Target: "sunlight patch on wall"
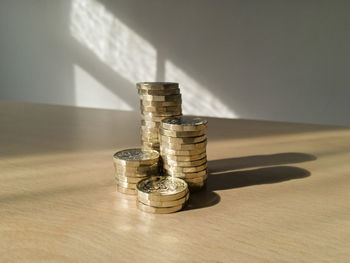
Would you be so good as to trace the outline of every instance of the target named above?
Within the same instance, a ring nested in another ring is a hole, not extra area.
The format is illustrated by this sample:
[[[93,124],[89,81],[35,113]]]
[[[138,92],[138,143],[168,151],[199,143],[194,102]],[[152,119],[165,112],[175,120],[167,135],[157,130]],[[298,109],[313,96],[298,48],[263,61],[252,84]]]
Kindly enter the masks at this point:
[[[190,115],[209,116],[216,117],[237,118],[237,115],[233,111],[211,92],[205,87],[186,74],[186,73],[170,61],[167,60],[165,63],[165,80],[170,81],[179,82],[182,95],[182,101],[183,113]]]
[[[75,105],[81,107],[89,107],[109,109],[127,110],[129,111],[133,110],[131,106],[115,94],[105,87],[94,78],[82,68],[74,64],[74,73],[75,95]]]
[[[100,3],[93,0],[73,0],[71,12],[70,31],[72,36],[87,47],[102,61],[123,77],[132,83],[140,81],[154,81],[156,76],[156,50],[152,45],[132,30],[119,20]]]

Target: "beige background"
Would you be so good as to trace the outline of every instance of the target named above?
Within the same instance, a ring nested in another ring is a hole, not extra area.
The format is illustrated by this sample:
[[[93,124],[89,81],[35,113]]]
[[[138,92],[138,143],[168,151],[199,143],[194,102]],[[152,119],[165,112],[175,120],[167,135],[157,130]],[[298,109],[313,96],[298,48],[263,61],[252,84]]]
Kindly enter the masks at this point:
[[[350,1],[225,1],[191,0],[186,1],[156,0],[138,1],[82,0],[47,1],[43,0],[3,0],[0,4],[0,99],[132,110],[138,109],[138,104],[134,84],[138,81],[167,80],[181,82],[184,99],[184,112],[199,115],[261,119],[350,125],[348,100],[350,94],[349,66],[350,26]]]

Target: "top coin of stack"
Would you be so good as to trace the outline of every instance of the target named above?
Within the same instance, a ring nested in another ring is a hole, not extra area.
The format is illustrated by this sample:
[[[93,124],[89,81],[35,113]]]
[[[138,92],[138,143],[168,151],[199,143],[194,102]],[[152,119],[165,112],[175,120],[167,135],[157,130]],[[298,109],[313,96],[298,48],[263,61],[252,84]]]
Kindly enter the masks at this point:
[[[186,204],[189,197],[189,193],[187,184],[184,180],[176,178],[160,176],[156,176],[140,181],[137,185],[137,207],[141,210],[150,213],[170,213],[178,211],[182,209]]]
[[[166,175],[181,178],[185,180],[191,190],[201,189],[205,185],[207,178],[207,161],[206,150],[207,140],[206,133],[207,121],[203,119],[194,117],[187,117],[184,116],[180,117],[163,119],[159,130],[160,138],[160,153],[162,158],[164,171]]]
[[[181,105],[182,101],[178,83],[164,82],[144,82],[136,84],[140,100],[140,107],[142,119],[141,124],[141,135],[142,149],[149,150],[151,149],[158,150],[160,146],[158,132],[161,120],[171,117],[180,116],[182,115]]]
[[[113,158],[115,169],[115,176],[117,183],[117,190],[122,193],[136,195],[136,185],[138,182],[151,176],[155,176],[159,174],[159,153],[154,150],[128,149],[118,152],[114,154]]]

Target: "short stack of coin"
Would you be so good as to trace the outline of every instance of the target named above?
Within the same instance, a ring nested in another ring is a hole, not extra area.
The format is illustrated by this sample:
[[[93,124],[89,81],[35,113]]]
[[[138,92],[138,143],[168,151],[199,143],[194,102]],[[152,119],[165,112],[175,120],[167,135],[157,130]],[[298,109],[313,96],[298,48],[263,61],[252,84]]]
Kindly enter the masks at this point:
[[[191,190],[197,190],[205,186],[207,178],[207,161],[206,150],[207,140],[206,133],[207,121],[201,118],[181,116],[183,117],[168,118],[163,120],[159,130],[160,142],[160,152],[163,163],[164,174],[171,176],[184,179]]]
[[[182,111],[181,107],[182,101],[178,83],[164,82],[143,82],[136,84],[140,100],[140,106],[142,119],[141,124],[141,135],[142,149],[149,150],[151,149],[159,151],[160,144],[159,141],[158,130],[160,126],[161,120],[171,117],[180,116],[182,115]]]
[[[141,181],[137,184],[137,207],[141,210],[145,212],[152,213],[160,213],[158,214],[172,213],[181,210],[187,203],[189,196],[188,185],[184,180],[167,176],[156,176],[145,179]]]
[[[115,169],[115,176],[117,183],[117,190],[120,192],[125,194],[136,195],[136,185],[138,182],[151,176],[155,176],[159,175],[159,153],[154,150],[131,149],[127,149],[118,152],[114,154],[113,158]]]

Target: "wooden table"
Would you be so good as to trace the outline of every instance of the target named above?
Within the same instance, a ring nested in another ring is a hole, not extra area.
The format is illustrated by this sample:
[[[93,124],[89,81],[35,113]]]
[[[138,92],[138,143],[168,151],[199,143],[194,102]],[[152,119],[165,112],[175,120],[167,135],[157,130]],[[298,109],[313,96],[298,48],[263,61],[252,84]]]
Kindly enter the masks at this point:
[[[208,137],[208,153],[210,174],[206,191],[192,195],[189,207],[181,212],[165,215],[146,214],[136,209],[134,196],[126,196],[116,192],[113,172],[112,155],[116,150],[139,145],[139,113],[8,102],[0,102],[0,262],[135,262],[333,262],[350,262],[350,128],[341,127],[262,121],[209,118]]]

